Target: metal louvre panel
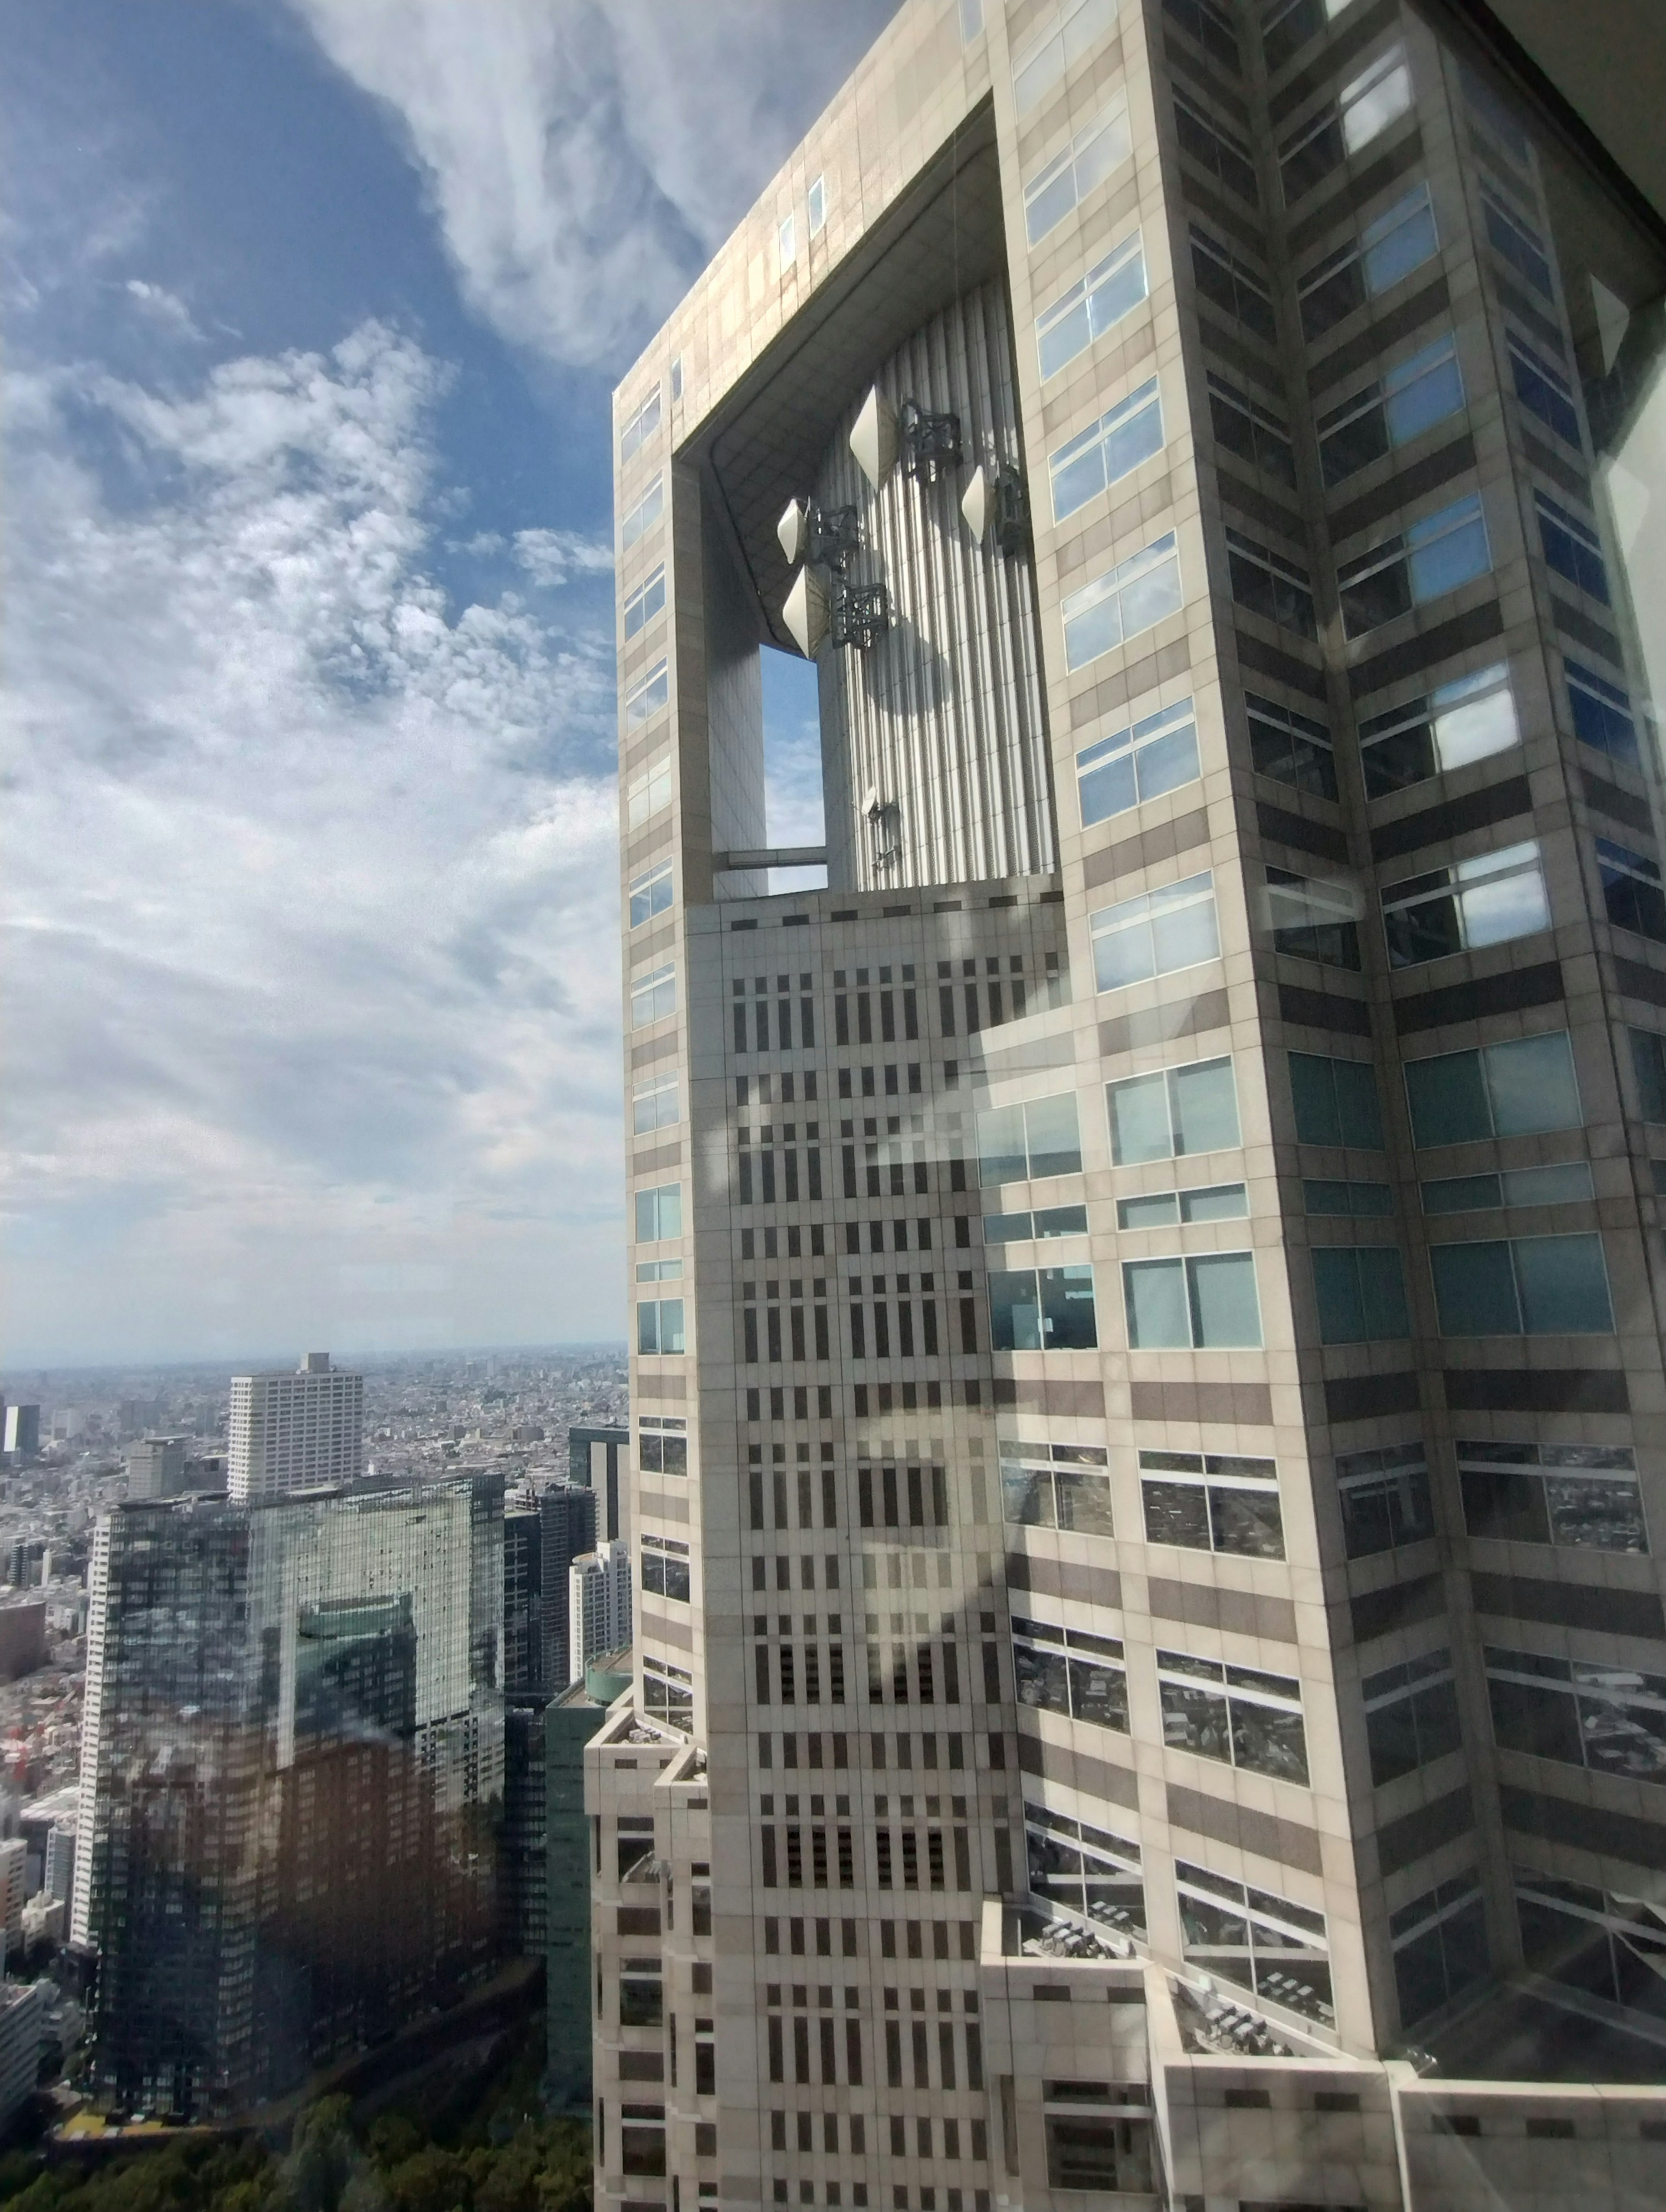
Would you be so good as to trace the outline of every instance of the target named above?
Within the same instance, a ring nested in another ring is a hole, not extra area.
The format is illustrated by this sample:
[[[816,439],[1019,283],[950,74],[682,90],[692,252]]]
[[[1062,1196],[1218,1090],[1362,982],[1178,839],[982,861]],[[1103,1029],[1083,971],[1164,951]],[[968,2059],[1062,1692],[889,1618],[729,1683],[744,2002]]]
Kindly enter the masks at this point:
[[[1003,556],[989,535],[980,548],[963,520],[958,501],[971,467],[993,457],[1011,466],[1020,460],[1005,287],[991,281],[933,318],[879,368],[874,382],[894,408],[910,398],[923,409],[959,416],[964,459],[933,484],[897,468],[876,494],[849,453],[848,436],[860,403],[843,420],[821,468],[816,496],[824,507],[857,506],[864,540],[849,568],[853,584],[885,583],[891,595],[892,628],[868,653],[827,649],[820,660],[830,885],[879,890],[1051,872],[1055,858],[1032,571],[1029,556]],[[863,815],[870,792],[893,808],[878,837]],[[901,848],[881,860],[879,847]]]

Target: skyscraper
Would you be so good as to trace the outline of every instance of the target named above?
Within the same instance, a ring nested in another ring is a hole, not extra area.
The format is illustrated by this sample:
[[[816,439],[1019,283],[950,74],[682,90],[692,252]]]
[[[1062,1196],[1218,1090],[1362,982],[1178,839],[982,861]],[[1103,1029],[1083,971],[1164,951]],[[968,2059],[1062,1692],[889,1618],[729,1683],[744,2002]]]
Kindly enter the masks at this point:
[[[616,420],[637,1614],[633,1698],[590,1749],[590,1804],[605,1829],[596,1904],[598,2197],[974,2211],[1085,2189],[1215,2208],[1244,2200],[1382,2205],[1495,2166],[1529,2122],[1550,2192],[1606,2188],[1608,2145],[1661,2187],[1660,2097],[1560,2102],[1548,2081],[1657,2078],[1659,1873],[1666,1860],[1666,1621],[1656,1559],[1666,1471],[1655,1194],[1666,1187],[1666,921],[1651,694],[1662,672],[1661,224],[1504,66],[1459,11],[1419,0],[910,0],[619,388]],[[765,801],[760,653],[798,647],[818,661],[825,845],[773,847]],[[771,868],[812,861],[829,887],[772,894]],[[644,1458],[662,1420],[685,1423],[678,1469]]]
[[[233,2111],[294,2086],[313,2064],[395,2028],[416,2008],[447,1999],[492,1962],[499,1942],[489,1813],[503,1791],[502,1479],[483,1474],[404,1488],[239,1506],[210,1497],[121,1506],[99,1522],[94,1553],[71,1936],[98,1952],[92,2072],[107,2100],[190,2115]]]
[[[189,1439],[184,1436],[150,1436],[129,1446],[125,1455],[129,1499],[137,1500],[155,1499],[178,1494],[186,1485],[186,1454]]]
[[[363,1474],[362,1415],[363,1377],[332,1368],[327,1352],[308,1352],[297,1370],[234,1376],[231,1385],[228,1465],[229,1493],[234,1504],[262,1503],[301,1489],[357,1480]]]
[[[630,1644],[632,1631],[632,1563],[629,1545],[621,1538],[601,1543],[572,1562],[569,1575],[569,1662],[572,1680],[581,1680],[593,1660]]]
[[[598,1499],[598,1534],[607,1540],[627,1533],[621,1525],[622,1503],[626,1498],[624,1455],[629,1448],[630,1432],[627,1427],[581,1425],[569,1430],[569,1480],[594,1490]]]
[[[40,1407],[33,1403],[21,1403],[4,1406],[4,1450],[15,1462],[27,1461],[37,1455],[40,1449]]]
[[[590,1551],[596,1541],[599,1500],[595,1492],[575,1484],[552,1483],[539,1492],[538,1506],[541,1525],[540,1581],[541,1597],[542,1686],[545,1695],[555,1695],[583,1669],[569,1649],[569,1571],[574,1559]]]

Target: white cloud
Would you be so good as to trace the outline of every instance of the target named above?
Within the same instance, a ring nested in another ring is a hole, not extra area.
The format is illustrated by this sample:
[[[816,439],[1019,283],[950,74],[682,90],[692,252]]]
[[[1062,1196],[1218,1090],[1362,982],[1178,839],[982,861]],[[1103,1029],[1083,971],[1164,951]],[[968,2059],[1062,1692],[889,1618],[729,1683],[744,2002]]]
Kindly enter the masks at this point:
[[[557,362],[619,370],[654,331],[895,8],[896,0],[849,0],[818,11],[784,0],[702,0],[692,6],[654,0],[495,0],[485,9],[457,0],[290,0],[327,55],[350,78],[397,112],[429,186],[440,228],[471,306],[506,337]]]
[[[184,301],[165,287],[137,277],[126,279],[124,289],[139,313],[161,332],[172,337],[199,343],[204,337]]]
[[[614,564],[611,544],[585,538],[576,533],[540,528],[522,530],[514,534],[514,558],[533,585],[541,588],[556,588],[579,576],[611,574]]]
[[[181,398],[83,370],[16,378],[10,398],[14,731],[9,815],[9,1023],[15,1282],[11,1358],[244,1347],[339,1324],[358,1340],[587,1335],[620,1323],[611,623],[555,630],[509,599],[453,610],[426,571],[437,496],[429,420],[445,373],[411,341],[372,324],[332,351],[229,362]],[[377,1306],[354,1267],[394,1283],[447,1281],[421,1314]],[[119,477],[106,482],[88,456],[114,452]]]

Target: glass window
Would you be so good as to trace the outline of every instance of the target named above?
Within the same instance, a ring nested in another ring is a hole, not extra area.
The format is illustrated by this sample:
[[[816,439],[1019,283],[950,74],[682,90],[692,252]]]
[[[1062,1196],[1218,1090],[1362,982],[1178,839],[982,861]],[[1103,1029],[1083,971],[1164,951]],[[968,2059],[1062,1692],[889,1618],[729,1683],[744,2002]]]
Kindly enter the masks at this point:
[[[1435,1529],[1431,1487],[1425,1450],[1420,1441],[1338,1455],[1335,1465],[1347,1557],[1355,1559],[1408,1546],[1433,1535]]]
[[[1650,1125],[1666,1124],[1666,1039],[1653,1032],[1628,1029],[1626,1032],[1637,1089],[1639,1119]]]
[[[1211,960],[1219,955],[1219,935],[1212,875],[1207,872],[1091,914],[1097,991],[1105,992]]]
[[[1643,2012],[1660,2012],[1658,1960],[1666,1931],[1659,1905],[1518,1867],[1513,1869],[1517,1910],[1525,1961],[1530,1969],[1581,1992]]]
[[[685,1477],[688,1473],[688,1443],[685,1420],[674,1417],[639,1416],[637,1449],[639,1470]]]
[[[1390,1215],[1394,1211],[1392,1187],[1385,1182],[1340,1180],[1306,1180],[1303,1181],[1304,1208],[1309,1214],[1360,1218],[1378,1218]]]
[[[1194,1188],[1182,1191],[1160,1192],[1119,1201],[1117,1211],[1118,1226],[1126,1229],[1146,1229],[1246,1217],[1248,1210],[1246,1187],[1241,1183]]]
[[[1428,1214],[1591,1201],[1595,1195],[1590,1164],[1578,1160],[1544,1167],[1490,1172],[1426,1181],[1421,1186],[1422,1208]]]
[[[1219,307],[1269,343],[1276,343],[1277,327],[1270,292],[1265,278],[1194,222],[1189,228],[1195,283],[1201,295]]]
[[[1049,469],[1055,521],[1062,521],[1163,448],[1164,433],[1158,379],[1147,380],[1095,422],[1049,456]]]
[[[1340,15],[1353,0],[1275,0],[1263,17],[1262,35],[1264,56],[1268,76],[1274,74],[1331,20]]]
[[[653,1974],[623,1973],[619,1984],[619,2015],[621,2026],[634,2027],[660,2026],[663,2019],[662,2001],[663,1982],[657,1969]],[[651,2134],[662,2148],[664,2136],[661,2130],[642,2130],[636,2131],[646,2136]],[[663,2171],[663,2163],[655,2170]]]
[[[626,788],[628,826],[634,830],[672,803],[672,757],[668,754],[650,763],[629,783]]]
[[[1146,1541],[1236,1555],[1282,1559],[1285,1554],[1275,1465],[1271,1460],[1142,1449],[1139,1455]]]
[[[1462,1747],[1457,1703],[1450,1650],[1444,1649],[1362,1678],[1360,1688],[1365,1715],[1372,1783],[1377,1788]]]
[[[1491,568],[1490,547],[1480,497],[1472,495],[1423,520],[1339,568],[1338,582],[1345,634],[1351,639],[1364,635],[1421,605],[1487,573]]]
[[[1515,390],[1519,401],[1572,447],[1582,447],[1579,422],[1568,379],[1514,331],[1506,331],[1508,353]]]
[[[1030,245],[1035,246],[1129,156],[1130,143],[1125,94],[1119,92],[1106,107],[1074,137],[1067,148],[1047,164],[1024,189],[1026,232]],[[1043,375],[1051,373],[1043,364]]]
[[[826,193],[824,178],[819,175],[810,183],[806,197],[807,232],[812,237],[819,234],[824,226],[826,219]]]
[[[1593,528],[1541,490],[1534,492],[1544,556],[1548,566],[1589,595],[1606,605],[1610,603],[1610,592],[1601,543]]]
[[[622,465],[629,461],[659,428],[661,415],[660,393],[657,385],[648,398],[623,428],[620,441],[620,458]]]
[[[999,1352],[1094,1349],[1097,1342],[1091,1266],[1081,1264],[1060,1267],[990,1272],[989,1299],[994,1348]]]
[[[1237,602],[1268,621],[1292,629],[1310,639],[1317,639],[1317,623],[1309,573],[1298,564],[1229,526],[1225,532],[1232,596]]]
[[[632,979],[630,991],[631,1026],[646,1025],[675,1012],[677,1003],[675,963],[666,963]]]
[[[778,226],[778,258],[780,270],[783,272],[793,264],[796,258],[796,239],[794,217],[790,214],[781,221]]]
[[[664,506],[664,484],[662,477],[657,476],[641,499],[624,517],[621,526],[622,549],[627,550],[639,540],[660,519]]]
[[[640,726],[665,708],[668,702],[669,693],[667,662],[662,659],[626,693],[626,724],[630,727]]]
[[[1268,865],[1266,869],[1268,923],[1274,947],[1279,952],[1357,972],[1362,965],[1357,924],[1359,895],[1349,886],[1306,878]]]
[[[1368,300],[1385,293],[1438,252],[1440,241],[1426,185],[1421,185],[1361,231],[1358,239],[1329,254],[1298,281],[1298,305],[1304,336],[1315,340]]]
[[[1580,741],[1636,767],[1640,765],[1636,722],[1629,694],[1569,658],[1564,663],[1569,702],[1576,735]]]
[[[1611,923],[1658,942],[1666,942],[1666,892],[1663,891],[1660,866],[1655,860],[1605,838],[1596,839],[1596,851],[1606,912]]]
[[[1253,1255],[1248,1252],[1205,1254],[1124,1262],[1122,1271],[1128,1342],[1132,1349],[1188,1348],[1208,1349],[1260,1346],[1262,1340]]]
[[[664,1721],[685,1732],[693,1729],[693,1702],[691,1677],[687,1672],[651,1655],[643,1655],[643,1692],[645,1710],[658,1721]]]
[[[1042,1526],[1108,1537],[1113,1534],[1109,1474],[1104,1471],[1106,1455],[1103,1447],[1053,1446],[1004,1442],[1000,1445],[1004,1519],[1017,1525]]]
[[[1213,0],[1164,0],[1165,12],[1193,37],[1199,45],[1237,76],[1242,76],[1242,64],[1231,18],[1227,9]]]
[[[1288,425],[1212,369],[1207,374],[1212,424],[1216,440],[1220,446],[1291,487],[1298,483],[1294,457]]]
[[[672,359],[670,368],[670,379],[671,394],[673,401],[680,401],[683,396],[684,383],[682,357],[680,354]]]
[[[1122,1644],[1117,1639],[1067,1630],[1013,1615],[1012,1623],[1015,1689],[1018,1704],[1127,1734],[1129,1729]]]
[[[1183,603],[1177,539],[1170,532],[1063,600],[1061,609],[1067,668],[1074,671],[1178,611]]]
[[[684,1541],[646,1534],[641,1539],[640,1553],[641,1585],[643,1591],[688,1603],[691,1595],[689,1546]]]
[[[1039,1209],[1032,1212],[983,1216],[982,1224],[983,1239],[986,1244],[1051,1238],[1087,1233],[1088,1218],[1085,1206]]]
[[[958,18],[963,44],[969,44],[982,33],[984,27],[983,0],[958,0]]]
[[[1589,1233],[1453,1243],[1432,1246],[1430,1255],[1441,1334],[1450,1337],[1508,1335],[1613,1334],[1614,1322],[1601,1236]]]
[[[1173,94],[1177,141],[1182,149],[1251,206],[1259,205],[1259,189],[1253,154],[1247,144],[1177,90]]]
[[[1176,1861],[1175,1873],[1185,1960],[1195,1970],[1250,1990],[1262,1998],[1329,2026],[1335,2024],[1325,1923],[1322,1914],[1184,1862]]]
[[[1538,844],[1529,841],[1387,885],[1381,892],[1384,932],[1391,968],[1404,968],[1523,936],[1550,927],[1551,918]]]
[[[987,1185],[1025,1179],[1037,1180],[1079,1172],[1082,1166],[1075,1094],[1068,1092],[977,1114],[980,1183]]]
[[[1160,1649],[1156,1654],[1166,1746],[1306,1786],[1308,1776],[1299,1683],[1296,1680]]]
[[[634,928],[671,908],[674,897],[673,866],[668,862],[635,878],[629,887],[629,926]]]
[[[649,1079],[634,1086],[632,1102],[633,1133],[646,1133],[660,1127],[675,1125],[680,1119],[678,1079],[674,1073]]]
[[[1583,1118],[1568,1033],[1558,1031],[1405,1062],[1404,1074],[1414,1141],[1418,1147],[1581,1127]]]
[[[1395,1247],[1344,1247],[1314,1248],[1311,1254],[1321,1342],[1329,1344],[1384,1341],[1408,1337],[1411,1333],[1401,1255]]]
[[[1195,780],[1201,773],[1194,708],[1189,697],[1097,740],[1075,755],[1081,821],[1085,828]]]
[[[637,1352],[645,1354],[682,1354],[685,1350],[683,1299],[679,1298],[639,1302],[637,1308]]]
[[[1547,299],[1554,298],[1554,287],[1550,264],[1539,233],[1516,210],[1506,204],[1498,192],[1483,181],[1481,191],[1483,216],[1489,242],[1505,261]]]
[[[1376,798],[1514,746],[1519,742],[1519,731],[1507,663],[1499,663],[1454,680],[1359,724],[1361,757],[1368,798]]]
[[[1034,1802],[1025,1802],[1025,1812],[1030,1889],[1035,1895],[1120,1933],[1143,1937],[1146,1926],[1140,1845],[1119,1836],[1082,1823]]]
[[[635,635],[663,611],[666,601],[665,568],[663,563],[652,571],[642,585],[627,599],[624,615],[624,635],[627,641]]]
[[[1021,117],[1031,111],[1061,80],[1070,67],[1097,45],[1108,32],[1117,14],[1118,0],[1064,0],[1048,27],[1029,43],[1013,64],[1013,83],[1017,112]]]
[[[1460,1440],[1456,1448],[1466,1524],[1471,1536],[1642,1554],[1650,1550],[1633,1452],[1629,1447]]]
[[[1114,1162],[1117,1165],[1233,1148],[1241,1143],[1231,1058],[1190,1063],[1115,1082],[1106,1087]]]
[[[1395,42],[1343,86],[1334,101],[1300,125],[1280,147],[1279,155],[1286,206],[1292,205],[1346,161],[1362,150],[1412,106],[1412,85],[1403,44]]]
[[[1330,731],[1323,725],[1285,706],[1246,692],[1252,763],[1256,772],[1280,782],[1335,800],[1339,797]]]
[[[1049,378],[1085,350],[1147,296],[1147,278],[1141,234],[1137,229],[1036,319],[1036,333],[1042,378]]]
[[[1334,485],[1464,409],[1465,394],[1453,336],[1450,332],[1319,418],[1317,424],[1322,471],[1327,486]]]
[[[1385,1145],[1373,1067],[1369,1062],[1293,1052],[1288,1054],[1297,1137],[1301,1142],[1383,1151]]]
[[[641,1243],[680,1237],[683,1233],[683,1212],[680,1183],[673,1183],[636,1192],[635,1200],[635,1239]]]
[[[1476,1875],[1471,1871],[1450,1881],[1390,1916],[1389,1928],[1401,2024],[1406,2028],[1490,1974],[1484,1907]]]
[[[1666,1784],[1666,1679],[1622,1667],[1487,1647],[1484,1651],[1494,1735],[1500,1747],[1645,1783]]]

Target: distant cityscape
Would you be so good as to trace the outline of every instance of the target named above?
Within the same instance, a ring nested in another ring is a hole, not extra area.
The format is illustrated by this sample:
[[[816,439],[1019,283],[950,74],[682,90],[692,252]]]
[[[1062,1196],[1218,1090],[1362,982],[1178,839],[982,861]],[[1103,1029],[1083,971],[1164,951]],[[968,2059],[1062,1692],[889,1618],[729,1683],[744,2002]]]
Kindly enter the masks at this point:
[[[594,1722],[585,1670],[630,1640],[624,1347],[599,1344],[337,1361],[318,1351],[270,1364],[26,1371],[6,1376],[0,1492],[0,1911],[8,1972],[0,1987],[0,2127],[42,2082],[71,2126],[210,2118],[295,2090],[320,2064],[364,2046],[586,1932],[581,1821],[572,1869],[550,1863],[546,1710],[572,1688],[579,1712],[563,1725],[572,1764]],[[575,2045],[554,2101],[587,2106],[587,2048]]]

